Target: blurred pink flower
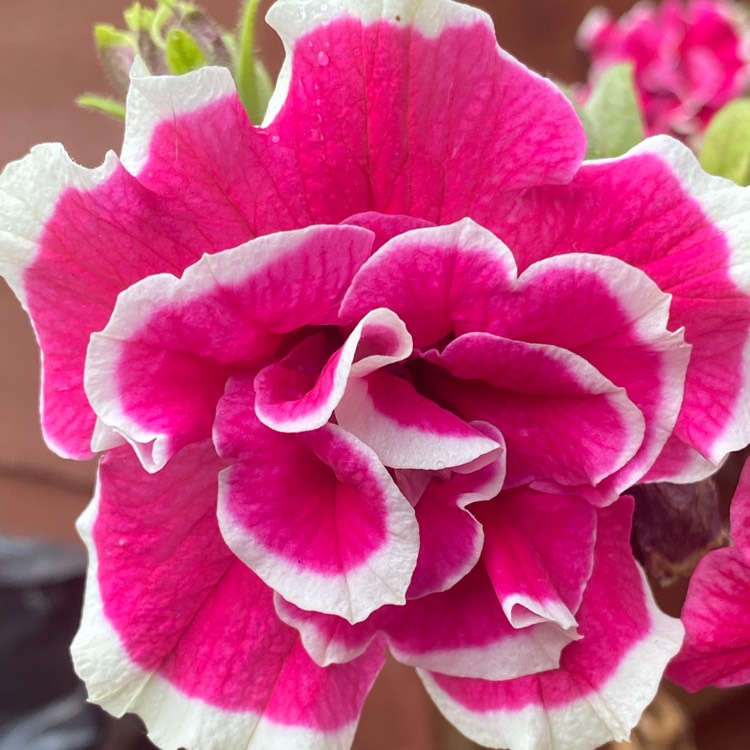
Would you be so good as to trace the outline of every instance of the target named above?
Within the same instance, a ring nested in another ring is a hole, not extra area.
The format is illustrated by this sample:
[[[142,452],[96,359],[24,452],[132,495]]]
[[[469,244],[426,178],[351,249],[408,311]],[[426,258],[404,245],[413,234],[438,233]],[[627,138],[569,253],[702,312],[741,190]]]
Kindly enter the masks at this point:
[[[561,92],[498,49],[488,16],[449,0],[280,0],[269,13],[289,52],[264,126],[252,127],[226,69],[207,68],[177,78],[133,70],[123,151],[92,171],[73,164],[60,146],[41,146],[0,176],[0,269],[30,313],[43,354],[43,429],[60,454],[81,459],[103,451],[96,497],[79,524],[91,558],[83,619],[73,656],[92,698],[114,713],[139,712],[156,743],[169,750],[336,749],[349,747],[365,697],[383,662],[385,647],[419,672],[441,710],[465,733],[484,745],[529,749],[583,750],[629,734],[682,641],[682,625],[659,612],[629,547],[632,500],[619,494],[638,481],[692,481],[712,473],[729,452],[750,442],[750,297],[749,196],[735,185],[703,174],[689,149],[665,136],[647,141],[622,158],[582,164],[586,141],[579,120]]]
[[[750,683],[750,462],[745,465],[732,503],[730,523],[733,546],[710,552],[700,563],[690,581],[687,597],[681,616],[686,629],[686,638],[682,649],[670,666],[668,676],[691,691],[699,690],[707,686],[730,687]]]
[[[702,132],[714,114],[724,105],[744,92],[750,79],[748,63],[748,32],[740,18],[740,8],[729,0],[667,0],[656,5],[642,1],[616,22],[605,9],[595,8],[584,21],[579,31],[579,44],[592,58],[590,82],[596,81],[603,71],[614,63],[633,62],[636,87],[642,106],[648,135],[664,133],[685,137]]]

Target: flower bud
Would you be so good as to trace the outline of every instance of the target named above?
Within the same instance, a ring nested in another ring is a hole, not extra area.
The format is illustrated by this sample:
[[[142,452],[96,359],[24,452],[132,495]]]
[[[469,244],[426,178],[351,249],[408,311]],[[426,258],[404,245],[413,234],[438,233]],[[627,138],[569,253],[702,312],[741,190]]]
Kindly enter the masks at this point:
[[[637,499],[631,540],[636,556],[645,567],[649,575],[662,585],[667,585],[691,574],[699,562],[710,550],[729,545],[729,536],[723,524],[719,507],[717,487],[713,476],[696,483],[682,485],[666,483],[644,484],[632,488],[629,493]]]

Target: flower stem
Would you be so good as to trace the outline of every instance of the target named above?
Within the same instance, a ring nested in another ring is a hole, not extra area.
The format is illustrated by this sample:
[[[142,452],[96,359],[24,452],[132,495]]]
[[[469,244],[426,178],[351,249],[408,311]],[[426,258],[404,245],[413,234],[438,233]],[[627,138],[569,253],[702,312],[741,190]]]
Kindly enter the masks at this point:
[[[257,125],[262,119],[264,113],[259,90],[254,47],[255,39],[256,17],[261,0],[246,0],[241,20],[235,75],[239,96],[252,122]]]

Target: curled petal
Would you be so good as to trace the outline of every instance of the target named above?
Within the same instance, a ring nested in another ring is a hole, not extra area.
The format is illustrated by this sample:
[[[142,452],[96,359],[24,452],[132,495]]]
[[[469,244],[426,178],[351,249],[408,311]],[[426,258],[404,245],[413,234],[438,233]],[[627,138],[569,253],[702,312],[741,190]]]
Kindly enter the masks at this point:
[[[308,433],[290,435],[270,430],[253,415],[253,393],[249,378],[233,377],[219,406],[214,440],[222,457],[233,459],[233,466],[221,474],[218,516],[222,533],[229,547],[270,586],[301,608],[335,614],[356,623],[378,608],[391,603],[403,603],[416,563],[420,538],[414,511],[373,452],[365,445],[333,423]]]
[[[485,463],[492,461],[502,449],[496,441],[421,395],[408,381],[386,372],[376,372],[364,378],[352,379],[336,412],[337,422],[372,448],[386,466],[397,469],[436,470],[458,467],[481,459]]]
[[[453,472],[450,477],[434,476],[422,490],[415,509],[420,532],[420,547],[418,561],[406,596],[411,599],[438,592],[448,590],[472,570],[478,562],[484,543],[484,530],[467,506],[494,499],[502,488],[505,476],[505,462],[504,439],[497,429],[486,423],[475,423],[473,427],[484,432],[503,447],[494,460],[468,473]]]
[[[556,483],[568,488],[580,486],[592,488],[603,483],[630,461],[640,448],[644,435],[644,418],[623,389],[614,385],[583,358],[565,349],[545,344],[531,344],[485,333],[466,333],[449,343],[441,353],[430,351],[423,356],[435,366],[426,367],[420,374],[420,387],[466,419],[485,419],[502,431],[508,447],[506,489],[532,483]],[[593,498],[606,504],[618,496],[607,487]]]
[[[256,392],[256,414],[265,425],[280,432],[300,432],[319,428],[326,424],[339,404],[351,378],[361,378],[378,369],[408,358],[412,352],[412,339],[402,321],[391,311],[381,308],[368,313],[358,324],[342,346],[326,358],[325,334],[319,334],[304,341],[283,359],[266,367],[258,373],[254,385]]]
[[[493,501],[477,507],[476,512],[484,530],[485,542],[482,557],[496,593],[510,623],[517,629],[541,622],[554,622],[564,629],[575,627],[577,613],[593,568],[596,531],[596,513],[593,507],[580,497],[539,493],[526,488],[505,492]]]
[[[425,348],[440,341],[454,331],[468,329],[464,319],[483,297],[506,297],[515,284],[517,275],[515,260],[509,249],[491,233],[470,219],[464,219],[452,225],[414,229],[394,238],[373,255],[356,276],[342,304],[341,315],[344,320],[355,320],[368,311],[382,305],[396,312],[406,324],[414,339],[415,348]]]
[[[95,449],[112,447],[111,431],[123,436],[137,449],[146,470],[157,471],[181,446],[209,437],[216,407],[232,367],[254,368],[264,365],[280,346],[284,335],[306,325],[326,322],[338,305],[355,270],[368,257],[372,236],[369,231],[351,226],[325,226],[266,236],[213,256],[208,255],[187,269],[181,278],[165,274],[152,276],[134,285],[120,295],[111,319],[102,332],[93,334],[88,352],[85,379],[87,395],[101,422]]]
[[[282,619],[299,630],[305,647],[315,661],[322,665],[347,662],[363,653],[379,632],[384,635],[393,654],[401,663],[458,676],[501,681],[558,667],[561,651],[579,636],[574,628],[562,629],[555,623],[546,622],[519,629],[514,628],[506,618],[485,569],[479,565],[449,590],[408,601],[403,607],[385,607],[372,614],[366,621],[352,625],[339,618],[301,610],[287,602],[277,601],[277,610]]]
[[[600,509],[593,576],[586,590],[578,618],[582,638],[564,649],[557,669],[508,681],[467,680],[419,670],[428,691],[446,717],[466,735],[480,744],[517,750],[590,750],[612,739],[626,739],[655,693],[665,665],[678,649],[682,639],[680,622],[662,615],[653,601],[645,579],[633,560],[628,543],[632,505],[630,500],[624,499],[605,510]]]

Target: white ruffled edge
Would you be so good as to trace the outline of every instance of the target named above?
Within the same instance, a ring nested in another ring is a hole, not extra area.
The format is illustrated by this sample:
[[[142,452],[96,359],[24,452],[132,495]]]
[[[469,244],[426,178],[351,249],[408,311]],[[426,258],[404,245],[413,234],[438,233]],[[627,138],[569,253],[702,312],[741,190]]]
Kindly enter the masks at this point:
[[[228,68],[208,66],[180,76],[153,76],[139,57],[133,64],[130,74],[130,86],[126,101],[125,133],[121,155],[121,162],[131,174],[138,175],[143,169],[149,157],[149,148],[155,130],[163,122],[173,120],[175,116],[191,112],[226,97],[236,97],[236,86]]]
[[[750,189],[741,187],[730,180],[705,173],[691,150],[681,143],[667,136],[655,136],[642,142],[628,152],[623,158],[643,154],[650,154],[662,160],[674,174],[685,191],[702,209],[707,217],[726,237],[732,257],[729,275],[739,289],[750,297]],[[712,467],[703,462],[704,467],[714,469],[723,461],[727,454],[744,446],[750,441],[750,336],[743,351],[744,385],[734,412],[723,433],[718,436],[711,447],[710,459]],[[703,478],[706,474],[698,475],[699,468],[697,464],[694,479]]]
[[[616,671],[601,688],[565,705],[548,709],[541,705],[528,705],[520,709],[474,712],[462,706],[438,685],[429,672],[417,669],[429,694],[444,716],[470,739],[486,747],[516,750],[592,750],[611,740],[626,740],[656,693],[664,668],[681,646],[684,630],[679,620],[664,615],[658,608],[650,595],[646,593],[651,623],[649,634],[632,647],[620,663]],[[644,592],[648,592],[648,585],[641,571],[641,579]]]
[[[100,490],[98,483],[94,498],[79,519],[77,528],[88,550],[89,562],[81,626],[72,644],[71,651],[76,672],[87,685],[90,701],[100,705],[117,718],[129,712],[137,713],[145,722],[150,740],[162,750],[177,750],[183,748],[211,750],[349,750],[357,727],[357,719],[335,732],[318,732],[304,728],[277,724],[253,712],[226,711],[185,694],[159,675],[142,669],[132,661],[118,635],[106,618],[97,577],[97,553],[93,537],[93,528],[98,514]]]
[[[241,527],[233,518],[227,500],[230,491],[233,466],[219,473],[219,501],[217,513],[220,530],[227,545],[255,574],[287,600],[302,609],[341,617],[353,624],[364,621],[376,609],[389,604],[401,605],[406,602],[406,593],[416,566],[419,549],[419,529],[414,510],[370,448],[334,423],[326,427],[367,456],[372,470],[378,472],[386,506],[386,542],[358,566],[341,574],[331,575],[299,566],[289,559],[273,552]]]
[[[84,389],[97,418],[91,449],[96,452],[116,447],[126,441],[132,445],[144,469],[150,473],[158,472],[174,453],[171,435],[144,429],[124,412],[115,376],[123,343],[127,343],[141,328],[150,315],[169,310],[171,305],[187,304],[217,287],[230,288],[255,273],[260,273],[288,254],[294,253],[312,235],[338,228],[325,225],[315,225],[305,228],[261,236],[239,246],[213,255],[207,254],[186,269],[180,279],[169,273],[154,274],[135,283],[119,295],[107,326],[102,331],[92,334],[87,354],[84,376]],[[372,235],[370,230],[347,226],[348,237],[359,235],[363,241],[369,241]]]
[[[102,165],[94,170],[77,165],[59,143],[46,143],[34,147],[26,157],[8,164],[0,176],[0,275],[4,277],[23,305],[28,310],[26,295],[23,282],[23,273],[36,257],[38,243],[46,223],[52,216],[61,195],[70,188],[86,191],[94,189],[106,181],[118,167],[119,162],[115,152],[108,152]]]

